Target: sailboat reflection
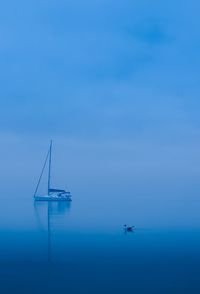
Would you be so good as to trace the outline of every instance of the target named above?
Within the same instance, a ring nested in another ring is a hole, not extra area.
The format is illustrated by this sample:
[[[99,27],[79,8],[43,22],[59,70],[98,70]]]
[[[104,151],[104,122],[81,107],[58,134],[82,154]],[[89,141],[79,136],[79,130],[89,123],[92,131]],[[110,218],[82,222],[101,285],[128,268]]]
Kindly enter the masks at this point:
[[[52,260],[52,234],[59,226],[63,224],[64,221],[63,218],[67,213],[69,213],[71,205],[71,202],[66,202],[62,201],[64,202],[34,202],[34,206],[35,216],[37,220],[38,225],[40,229],[41,230],[46,231],[46,227],[47,228],[48,238],[47,237],[48,248],[47,253],[48,251],[48,262],[50,263]]]

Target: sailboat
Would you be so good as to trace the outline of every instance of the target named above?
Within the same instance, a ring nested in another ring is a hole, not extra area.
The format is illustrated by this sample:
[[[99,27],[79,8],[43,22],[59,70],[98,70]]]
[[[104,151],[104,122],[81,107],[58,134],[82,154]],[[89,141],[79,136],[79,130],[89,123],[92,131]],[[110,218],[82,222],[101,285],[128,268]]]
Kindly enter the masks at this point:
[[[34,195],[34,200],[37,201],[71,201],[71,193],[62,189],[56,189],[51,188],[51,171],[52,153],[52,140],[50,144],[50,145],[45,161],[41,174],[38,181]],[[44,173],[45,168],[47,165],[48,162],[48,181],[47,194],[45,195],[37,195],[38,189]]]

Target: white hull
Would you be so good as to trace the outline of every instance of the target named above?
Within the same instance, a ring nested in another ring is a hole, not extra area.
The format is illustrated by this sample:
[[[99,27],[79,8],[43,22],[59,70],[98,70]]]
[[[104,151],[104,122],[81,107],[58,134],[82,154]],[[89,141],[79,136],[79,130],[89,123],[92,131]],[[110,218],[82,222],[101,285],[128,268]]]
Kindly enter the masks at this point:
[[[63,196],[55,195],[47,195],[43,196],[36,196],[34,197],[35,201],[72,201],[71,196],[72,195],[61,195]]]

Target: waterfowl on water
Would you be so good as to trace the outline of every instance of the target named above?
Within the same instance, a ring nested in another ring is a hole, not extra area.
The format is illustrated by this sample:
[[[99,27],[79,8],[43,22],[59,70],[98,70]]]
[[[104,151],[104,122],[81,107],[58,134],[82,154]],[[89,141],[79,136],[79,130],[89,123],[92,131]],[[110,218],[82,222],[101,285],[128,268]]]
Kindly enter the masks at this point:
[[[124,225],[124,227],[125,231],[132,232],[133,232],[134,228],[134,226],[130,226]]]

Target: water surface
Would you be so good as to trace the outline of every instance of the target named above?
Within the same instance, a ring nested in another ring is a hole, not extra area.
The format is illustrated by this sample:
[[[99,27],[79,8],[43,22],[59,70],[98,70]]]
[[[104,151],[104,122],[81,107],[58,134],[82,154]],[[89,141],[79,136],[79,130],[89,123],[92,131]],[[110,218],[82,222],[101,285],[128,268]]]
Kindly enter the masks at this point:
[[[196,226],[183,227],[161,226],[156,226],[149,222],[149,227],[139,216],[141,212],[127,210],[127,219],[135,219],[137,223],[131,223],[137,226],[133,233],[124,233],[123,226],[126,213],[122,206],[115,215],[115,204],[105,202],[97,207],[91,200],[87,202],[87,197],[81,200],[75,197],[73,203],[48,203],[44,202],[34,203],[33,198],[22,195],[17,202],[9,199],[5,200],[1,208],[2,221],[0,251],[0,287],[1,293],[117,293],[200,293],[199,277],[200,269],[200,229]],[[109,213],[110,208],[113,212]]]

